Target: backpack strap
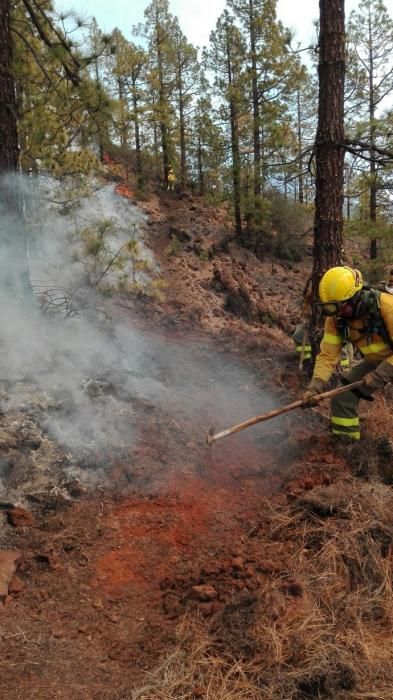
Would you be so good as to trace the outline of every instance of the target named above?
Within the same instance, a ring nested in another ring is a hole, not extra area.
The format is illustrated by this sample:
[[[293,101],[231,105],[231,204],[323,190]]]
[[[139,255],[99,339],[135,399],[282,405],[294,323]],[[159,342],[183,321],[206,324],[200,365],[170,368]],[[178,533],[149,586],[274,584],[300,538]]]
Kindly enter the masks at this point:
[[[393,340],[389,333],[389,332],[386,326],[385,322],[379,312],[379,316],[380,322],[381,322],[383,327],[381,330],[381,335],[385,341],[390,347],[393,351]],[[380,302],[381,295],[381,291],[376,290],[377,300],[378,306],[378,310],[380,310],[381,303]]]
[[[382,291],[368,286],[364,286],[372,295],[374,299],[374,304],[371,305],[370,311],[369,326],[367,329],[367,333],[376,333],[382,337],[383,339],[390,347],[393,351],[393,340],[390,336],[384,320],[381,315],[380,311],[381,305],[381,297]]]
[[[383,318],[382,317],[380,312],[381,302],[381,291],[374,288],[368,285],[364,285],[363,288],[369,292],[369,299],[367,300],[368,314],[367,326],[364,327],[362,337],[375,333],[381,336],[385,343],[393,350],[393,339],[391,338]],[[343,343],[349,342],[350,338],[349,327],[346,320],[341,318],[337,320],[337,329],[341,337]]]

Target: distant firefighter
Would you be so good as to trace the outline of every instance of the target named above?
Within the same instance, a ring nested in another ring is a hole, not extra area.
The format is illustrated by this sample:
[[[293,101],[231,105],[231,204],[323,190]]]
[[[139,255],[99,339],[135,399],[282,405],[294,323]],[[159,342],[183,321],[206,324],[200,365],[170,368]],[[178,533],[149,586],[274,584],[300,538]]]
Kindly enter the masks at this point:
[[[309,338],[307,326],[309,324],[305,321],[296,326],[295,330],[292,336],[299,359],[302,357],[304,362],[306,363],[312,360],[312,347]],[[350,342],[342,344],[339,364],[342,371],[348,371],[353,361],[353,348]]]
[[[173,191],[176,180],[176,177],[174,173],[171,165],[170,164],[168,168],[167,183],[167,190],[169,191]]]

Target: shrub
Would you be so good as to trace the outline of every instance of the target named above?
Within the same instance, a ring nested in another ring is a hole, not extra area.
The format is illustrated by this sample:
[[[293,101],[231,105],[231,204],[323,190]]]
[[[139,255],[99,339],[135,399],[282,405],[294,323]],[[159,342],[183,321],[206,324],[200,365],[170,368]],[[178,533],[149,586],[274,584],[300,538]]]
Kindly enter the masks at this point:
[[[305,237],[307,232],[311,230],[312,225],[311,216],[311,212],[305,206],[285,197],[282,193],[272,190],[266,195],[271,204],[270,215],[272,228],[275,233],[273,244],[273,252],[278,258],[298,262],[302,259],[305,253]]]

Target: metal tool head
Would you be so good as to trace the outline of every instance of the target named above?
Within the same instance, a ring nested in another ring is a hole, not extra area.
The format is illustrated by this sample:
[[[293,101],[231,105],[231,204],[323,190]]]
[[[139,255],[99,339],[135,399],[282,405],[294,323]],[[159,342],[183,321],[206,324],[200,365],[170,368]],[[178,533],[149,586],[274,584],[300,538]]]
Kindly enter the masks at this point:
[[[211,427],[208,432],[206,440],[207,444],[210,445],[214,442],[215,428],[213,427]]]

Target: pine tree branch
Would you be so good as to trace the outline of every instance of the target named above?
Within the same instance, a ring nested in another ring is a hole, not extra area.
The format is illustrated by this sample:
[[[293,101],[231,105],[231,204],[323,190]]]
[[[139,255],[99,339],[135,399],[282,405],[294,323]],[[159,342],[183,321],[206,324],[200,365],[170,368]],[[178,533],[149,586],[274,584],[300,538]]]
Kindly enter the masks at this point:
[[[358,139],[345,139],[344,144],[346,151],[367,161],[375,161],[375,156],[365,155],[365,152],[370,153],[371,150],[381,156],[381,159],[377,159],[379,163],[390,163],[393,159],[393,151],[385,148],[382,148],[376,145],[371,146],[371,144]]]
[[[51,78],[42,63],[36,52],[31,45],[21,33],[13,25],[12,32],[17,35],[31,53],[33,55],[34,59],[48,82],[54,87],[55,87]]]
[[[70,48],[55,28],[40,6],[33,0],[32,1],[37,9],[44,17],[51,31],[52,30],[59,40],[59,44],[56,44],[52,42],[44,29],[30,1],[31,0],[22,0],[23,3],[36,29],[39,36],[45,45],[50,49],[52,49],[59,45],[63,48],[74,63],[75,70],[72,70],[65,60],[59,57],[59,60],[62,65],[67,76],[76,87],[80,82],[80,80],[77,73],[80,67],[80,63],[71,51]]]

